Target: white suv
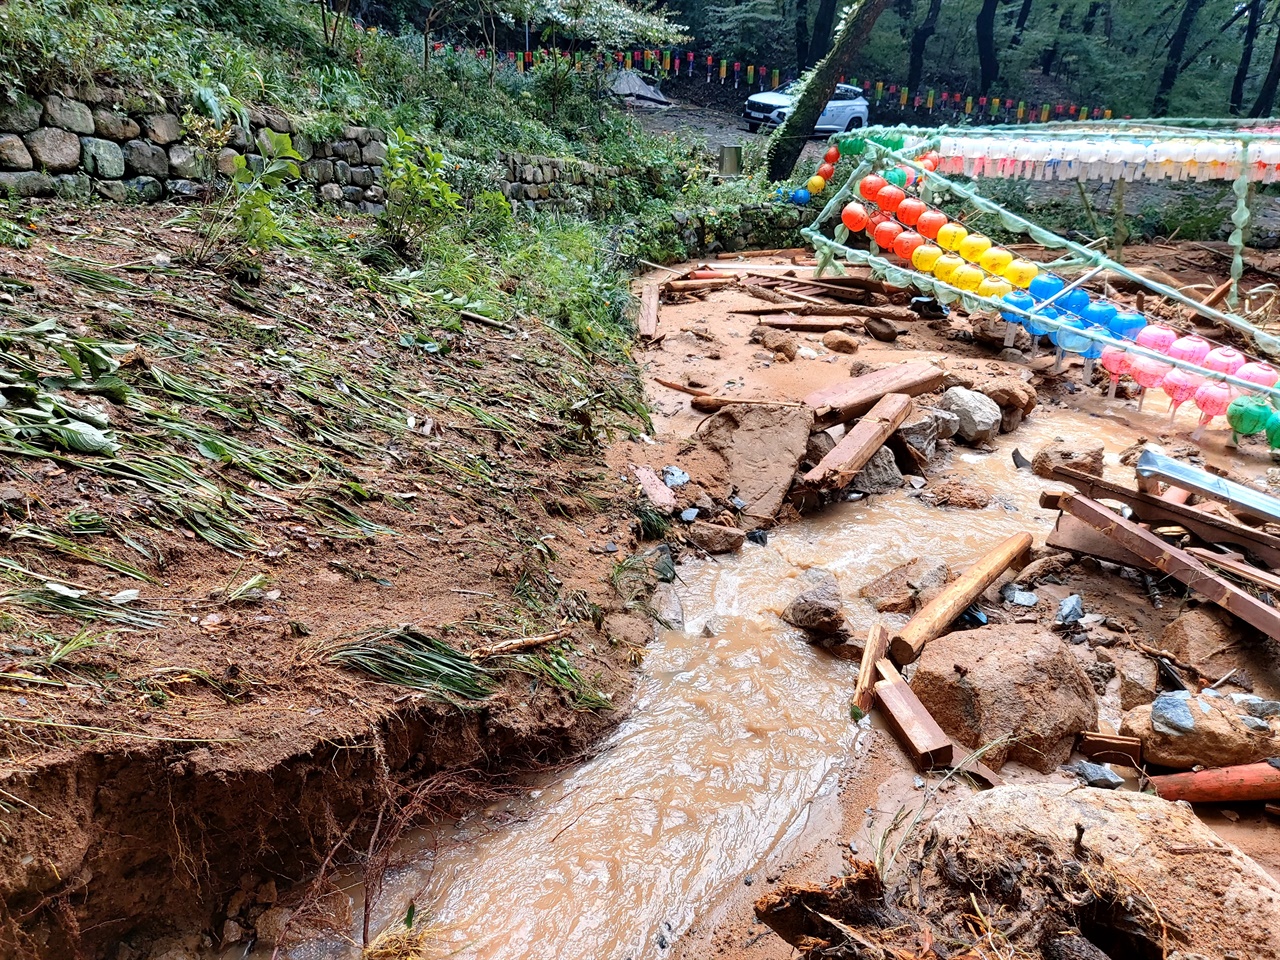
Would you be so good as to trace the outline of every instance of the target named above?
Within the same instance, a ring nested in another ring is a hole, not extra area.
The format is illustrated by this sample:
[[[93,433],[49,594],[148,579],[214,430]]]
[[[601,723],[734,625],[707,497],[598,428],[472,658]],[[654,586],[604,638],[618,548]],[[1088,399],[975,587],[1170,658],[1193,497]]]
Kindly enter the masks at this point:
[[[850,131],[866,125],[868,121],[868,103],[860,88],[846,84],[838,84],[833,95],[815,124],[814,134],[827,134]],[[747,99],[743,112],[749,131],[756,132],[762,126],[780,125],[790,112],[799,92],[799,81],[792,81],[772,91],[757,94]]]

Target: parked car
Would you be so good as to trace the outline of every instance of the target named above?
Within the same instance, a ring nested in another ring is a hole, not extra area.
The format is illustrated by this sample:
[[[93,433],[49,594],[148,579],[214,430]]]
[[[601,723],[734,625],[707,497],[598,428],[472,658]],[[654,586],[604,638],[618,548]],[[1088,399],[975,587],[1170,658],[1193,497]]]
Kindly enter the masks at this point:
[[[839,84],[816,123],[814,133],[824,135],[839,132],[846,132],[868,124],[868,103],[861,88],[846,84]],[[780,125],[790,112],[799,93],[799,81],[792,81],[774,90],[753,95],[746,102],[743,112],[749,131],[755,132],[763,126]]]

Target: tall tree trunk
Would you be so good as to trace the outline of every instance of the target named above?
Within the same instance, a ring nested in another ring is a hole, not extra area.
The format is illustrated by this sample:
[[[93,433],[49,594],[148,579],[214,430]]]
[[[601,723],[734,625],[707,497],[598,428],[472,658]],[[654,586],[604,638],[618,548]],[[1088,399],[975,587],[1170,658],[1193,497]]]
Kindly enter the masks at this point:
[[[807,0],[797,0],[796,7],[795,35],[797,73],[802,73],[808,68],[809,46],[808,6]]]
[[[1186,0],[1176,28],[1169,42],[1165,67],[1163,71],[1153,100],[1152,115],[1158,117],[1166,115],[1169,107],[1169,96],[1178,76],[1183,54],[1195,20],[1206,0]]]
[[[1277,88],[1280,84],[1280,30],[1278,30],[1276,42],[1268,72],[1259,91],[1258,96],[1249,112],[1249,116],[1253,118],[1270,116],[1275,103]]]
[[[999,68],[998,57],[995,44],[994,23],[999,0],[984,0],[976,19],[976,33],[980,70],[980,92],[985,95],[998,78]]]
[[[820,0],[809,47],[809,59],[815,63],[821,60],[830,50],[837,6],[837,0]]]
[[[928,42],[936,30],[941,8],[941,0],[930,0],[930,5],[924,19],[913,32],[910,43],[910,53],[907,86],[910,91],[918,91],[922,76],[924,56]]]
[[[1244,89],[1250,68],[1261,15],[1262,0],[1250,0],[1248,8],[1240,60],[1233,82],[1228,105],[1230,115],[1239,116],[1243,105]]]
[[[1033,3],[1033,0],[1022,0],[1017,19],[1015,24],[1015,28],[1010,40],[1009,47],[1016,47],[1020,45],[1023,32],[1026,26]]]
[[[840,77],[849,73],[854,59],[863,47],[878,17],[888,4],[888,0],[852,0],[839,26],[831,51],[808,76],[803,89],[787,119],[771,138],[767,150],[767,173],[770,180],[781,181],[789,177]]]

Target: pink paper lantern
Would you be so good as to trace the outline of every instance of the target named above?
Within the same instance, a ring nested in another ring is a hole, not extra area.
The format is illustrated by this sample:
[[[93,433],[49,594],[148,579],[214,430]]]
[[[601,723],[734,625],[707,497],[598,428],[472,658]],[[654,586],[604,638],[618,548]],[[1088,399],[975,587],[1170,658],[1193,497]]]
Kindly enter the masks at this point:
[[[1178,338],[1177,332],[1166,326],[1155,324],[1151,324],[1144,327],[1137,334],[1136,341],[1138,345],[1157,352],[1165,353]]]
[[[1197,390],[1194,396],[1194,402],[1201,412],[1200,422],[1191,436],[1198,441],[1206,426],[1214,417],[1224,415],[1232,398],[1232,391],[1224,381],[1206,380]]]
[[[1252,361],[1245,363],[1236,370],[1234,375],[1238,378],[1258,385],[1264,388],[1270,388],[1280,381],[1280,372],[1268,363],[1257,361]],[[1233,393],[1238,396],[1246,392],[1244,389],[1236,387]]]
[[[1159,386],[1165,377],[1173,368],[1171,364],[1143,356],[1139,356],[1132,359],[1129,371],[1129,375],[1145,389],[1151,389]]]
[[[1103,348],[1100,357],[1100,363],[1110,376],[1111,384],[1107,395],[1107,399],[1114,399],[1118,385],[1119,379],[1130,371],[1131,361],[1130,355],[1123,348],[1107,346]]]
[[[1227,374],[1234,374],[1245,364],[1246,359],[1243,354],[1231,347],[1219,347],[1209,351],[1201,365],[1208,369]]]
[[[1175,417],[1179,406],[1186,401],[1193,398],[1199,389],[1205,382],[1205,378],[1181,369],[1175,368],[1163,377],[1159,387],[1170,397],[1171,405],[1171,411],[1170,422]]]
[[[1188,335],[1175,340],[1165,352],[1172,358],[1200,365],[1211,350],[1211,345],[1207,340],[1195,335]]]

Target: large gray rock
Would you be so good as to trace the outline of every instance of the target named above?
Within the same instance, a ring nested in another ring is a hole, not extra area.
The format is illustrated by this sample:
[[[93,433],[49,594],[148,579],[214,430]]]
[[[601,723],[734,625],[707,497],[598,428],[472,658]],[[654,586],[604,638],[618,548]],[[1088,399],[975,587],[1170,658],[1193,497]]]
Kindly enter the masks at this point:
[[[92,113],[95,134],[99,137],[115,141],[127,141],[138,137],[141,131],[139,125],[132,119],[126,115],[100,107],[94,109]]]
[[[0,172],[0,196],[17,197],[33,197],[53,193],[53,179],[42,172],[30,171],[24,172]]]
[[[164,188],[162,183],[153,177],[145,176],[139,176],[124,181],[127,199],[132,202],[158,202],[164,195]]]
[[[24,136],[24,142],[32,157],[35,167],[54,173],[73,170],[79,166],[81,149],[79,138],[73,133],[63,129],[54,127],[42,127]]]
[[[949,567],[944,561],[924,558],[914,558],[860,588],[860,595],[869,600],[878,613],[911,613],[920,605],[927,602],[947,583],[950,573]]]
[[[966,443],[990,442],[999,434],[1002,420],[1001,409],[996,402],[979,392],[956,386],[947,390],[939,402],[939,408],[954,414],[959,418],[957,434]]]
[[[207,179],[211,174],[210,163],[207,155],[204,151],[185,144],[178,143],[171,146],[168,153],[170,170],[175,177],[185,179]]]
[[[139,139],[129,141],[124,145],[123,152],[127,172],[139,176],[162,178],[168,176],[168,156],[163,148]]]
[[[180,139],[182,132],[181,123],[178,117],[169,113],[151,115],[144,118],[141,125],[143,137],[157,145],[166,146]]]
[[[371,141],[362,148],[362,159],[365,164],[377,166],[384,164],[387,156],[387,149],[384,144],[376,141]]]
[[[350,181],[352,185],[357,186],[363,189],[372,186],[375,181],[375,172],[372,167],[364,166],[352,167],[350,170]]]
[[[1042,477],[1051,478],[1056,468],[1065,467],[1091,475],[1101,477],[1103,473],[1104,461],[1104,446],[1100,443],[1082,446],[1077,443],[1068,443],[1061,441],[1055,441],[1037,451],[1032,460],[1032,471]]]
[[[107,200],[114,202],[125,202],[128,198],[128,189],[121,180],[99,180],[94,183],[94,189],[97,194]]]
[[[300,172],[304,179],[322,185],[330,182],[333,178],[333,166],[332,161],[324,159],[314,159],[301,165]]]
[[[109,140],[92,137],[81,137],[82,165],[87,173],[99,179],[116,179],[122,177],[125,172],[124,156],[120,146]]]
[[[9,103],[0,98],[0,131],[21,134],[29,133],[39,127],[44,108],[42,104],[32,98],[20,93],[15,102]]]
[[[835,635],[842,629],[845,619],[842,600],[838,584],[834,576],[826,571],[814,569],[806,572],[805,577],[811,585],[795,597],[783,611],[781,616],[787,623],[804,630],[823,636]]]
[[[218,173],[224,176],[232,176],[237,170],[240,154],[230,148],[222,148],[219,152],[216,163],[216,169]]]
[[[733,493],[744,502],[742,522],[747,529],[772,521],[780,508],[806,450],[812,422],[812,411],[798,406],[763,404],[728,405],[705,420],[696,436],[704,449],[717,455],[724,467],[713,476],[699,476],[694,478],[718,500],[727,500]]]
[[[974,749],[1001,741],[982,756],[985,763],[997,769],[1008,760],[1018,760],[1047,774],[1068,759],[1076,734],[1096,728],[1098,712],[1093,686],[1063,639],[1035,624],[1013,624],[950,633],[926,644],[910,685],[941,727],[965,746]]]
[[[1136,707],[1125,715],[1120,731],[1122,735],[1139,737],[1143,743],[1143,757],[1146,762],[1178,769],[1187,769],[1200,765],[1212,767],[1230,766],[1257,762],[1280,755],[1280,720],[1254,717],[1248,708],[1230,698],[1210,695],[1205,692],[1196,697],[1186,691],[1159,694],[1151,704]]]
[[[87,174],[77,172],[57,175],[53,177],[53,190],[55,195],[63,199],[81,201],[88,200],[92,192],[92,181]]]
[[[22,139],[17,134],[0,134],[0,169],[22,171],[32,170],[33,166],[33,159]]]
[[[926,460],[930,460],[935,456],[938,437],[937,419],[928,410],[919,411],[910,419],[903,422],[898,429],[898,435],[901,440],[920,454]]]
[[[45,98],[42,121],[46,126],[57,127],[80,135],[91,135],[95,132],[94,120],[90,108],[83,103],[52,94]]]
[[[319,193],[321,200],[330,203],[336,203],[341,201],[343,196],[341,187],[335,183],[325,183],[320,186]]]
[[[904,477],[898,467],[892,451],[886,446],[881,446],[855,476],[850,485],[854,490],[868,494],[885,493],[900,489]]]

